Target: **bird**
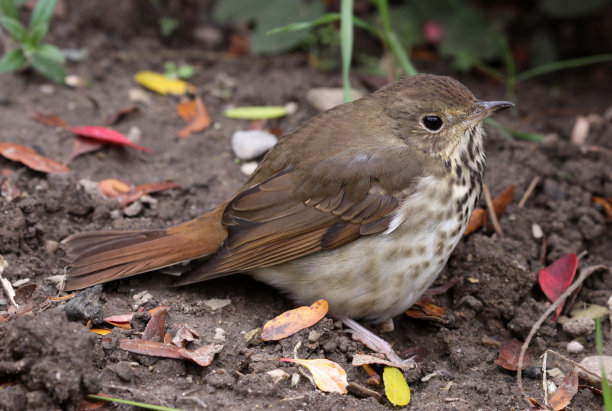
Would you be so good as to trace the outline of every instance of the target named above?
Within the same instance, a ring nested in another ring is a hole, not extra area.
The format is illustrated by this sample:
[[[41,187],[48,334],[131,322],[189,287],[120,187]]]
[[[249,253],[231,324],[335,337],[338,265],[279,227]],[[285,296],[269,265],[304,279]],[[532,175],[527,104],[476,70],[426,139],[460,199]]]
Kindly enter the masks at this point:
[[[515,105],[507,101],[480,101],[462,84],[453,78],[430,74],[419,74],[401,79],[357,100],[334,107],[315,116],[288,133],[264,156],[258,167],[235,194],[216,208],[190,221],[165,229],[138,231],[99,231],[73,234],[62,241],[68,262],[65,290],[75,290],[197,259],[202,264],[180,277],[174,285],[183,286],[236,273],[246,273],[287,293],[298,302],[308,304],[320,299],[328,300],[331,315],[338,317],[371,348],[399,361],[388,343],[358,323],[357,319],[384,321],[405,311],[431,286],[460,240],[481,192],[485,163],[483,120],[492,115]]]

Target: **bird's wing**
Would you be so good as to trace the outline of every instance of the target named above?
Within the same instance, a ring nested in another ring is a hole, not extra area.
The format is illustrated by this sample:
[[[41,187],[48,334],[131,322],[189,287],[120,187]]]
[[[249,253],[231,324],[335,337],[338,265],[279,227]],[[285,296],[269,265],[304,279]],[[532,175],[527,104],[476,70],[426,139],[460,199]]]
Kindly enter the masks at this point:
[[[225,209],[222,221],[228,232],[227,240],[205,265],[181,278],[176,285],[182,285],[204,280],[226,274],[250,270],[255,268],[275,265],[323,250],[342,246],[363,236],[383,231],[387,228],[400,202],[398,198],[385,193],[375,194],[359,189],[360,195],[351,195],[355,190],[354,184],[349,181],[340,185],[333,195],[304,197],[304,193],[296,194],[297,186],[303,187],[306,183],[297,178],[293,169],[285,169],[262,182],[238,194]]]

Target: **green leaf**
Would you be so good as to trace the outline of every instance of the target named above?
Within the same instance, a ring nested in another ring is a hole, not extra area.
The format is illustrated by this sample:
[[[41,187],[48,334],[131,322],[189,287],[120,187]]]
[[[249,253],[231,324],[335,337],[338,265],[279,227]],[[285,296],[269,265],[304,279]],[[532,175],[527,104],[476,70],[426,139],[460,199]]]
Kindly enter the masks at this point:
[[[32,28],[27,38],[26,42],[31,46],[37,47],[46,35],[50,26],[46,23],[42,23]]]
[[[16,4],[13,0],[0,0],[0,14],[3,16],[9,17],[11,18],[18,19],[18,12]]]
[[[65,57],[61,51],[57,47],[50,44],[42,44],[36,48],[35,53],[36,53],[49,59],[60,64],[65,64]]]
[[[27,30],[17,19],[2,15],[4,16],[0,16],[0,24],[10,33],[12,37],[21,42],[25,42],[27,34]]]
[[[277,33],[298,31],[311,28],[316,26],[325,24],[337,21],[341,18],[339,13],[326,13],[326,14],[316,19],[310,21],[302,22],[291,23],[284,26],[275,28],[267,32],[266,35],[279,34]]]
[[[33,28],[37,26],[42,23],[49,23],[53,15],[56,3],[56,0],[39,0],[34,9],[31,16],[30,21],[30,28]]]
[[[159,18],[159,26],[162,37],[167,37],[174,33],[178,29],[180,24],[178,20],[173,18],[165,17]]]
[[[63,67],[51,59],[41,54],[37,51],[33,53],[30,59],[30,64],[36,71],[55,82],[63,85],[66,73]]]
[[[17,48],[6,53],[4,55],[0,60],[0,72],[11,72],[16,70],[24,66],[28,62],[21,48]]]
[[[255,120],[279,118],[287,115],[287,109],[283,106],[254,106],[252,107],[238,107],[226,110],[223,114],[229,118],[242,119]]]
[[[385,366],[383,373],[383,380],[385,388],[385,393],[390,402],[394,405],[399,406],[404,406],[410,403],[410,389],[404,378],[402,373],[397,368]]]

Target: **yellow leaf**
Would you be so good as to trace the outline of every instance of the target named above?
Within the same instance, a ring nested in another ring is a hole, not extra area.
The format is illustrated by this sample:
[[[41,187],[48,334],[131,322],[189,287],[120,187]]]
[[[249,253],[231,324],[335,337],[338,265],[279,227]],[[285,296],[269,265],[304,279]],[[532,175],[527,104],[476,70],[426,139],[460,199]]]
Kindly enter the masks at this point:
[[[106,329],[95,329],[93,328],[89,330],[97,334],[102,335],[106,335],[110,333],[111,333],[112,330]]]
[[[317,359],[311,360],[295,359],[281,358],[281,361],[296,363],[305,366],[311,372],[316,385],[321,391],[328,392],[334,392],[342,394],[346,394],[348,384],[345,370],[336,363],[326,359]]]
[[[385,367],[383,373],[383,380],[385,388],[385,393],[390,402],[394,405],[399,406],[404,406],[410,403],[410,389],[404,378],[402,373],[397,368],[391,367]]]
[[[255,106],[251,107],[238,107],[226,110],[223,114],[229,118],[253,120],[257,120],[272,119],[282,117],[288,114],[287,108],[283,106]]]
[[[169,94],[178,95],[183,95],[188,91],[186,90],[193,88],[190,84],[182,80],[174,79],[169,79],[161,74],[149,71],[140,71],[134,75],[134,79],[136,82],[149,89],[163,95]]]

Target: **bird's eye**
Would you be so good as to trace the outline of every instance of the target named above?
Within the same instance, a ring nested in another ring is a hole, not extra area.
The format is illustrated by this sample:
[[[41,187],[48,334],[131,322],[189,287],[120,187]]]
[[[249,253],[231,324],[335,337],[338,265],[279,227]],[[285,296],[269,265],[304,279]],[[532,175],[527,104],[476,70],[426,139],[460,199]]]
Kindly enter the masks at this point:
[[[435,131],[439,130],[442,126],[443,122],[441,118],[437,116],[424,116],[422,120],[423,124],[427,129],[431,131]]]

